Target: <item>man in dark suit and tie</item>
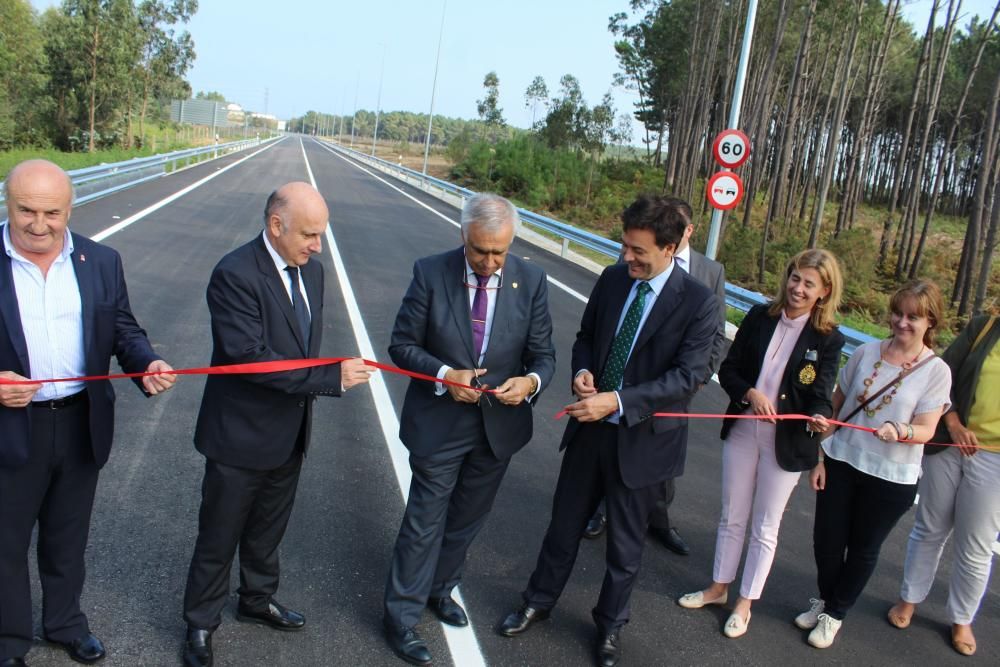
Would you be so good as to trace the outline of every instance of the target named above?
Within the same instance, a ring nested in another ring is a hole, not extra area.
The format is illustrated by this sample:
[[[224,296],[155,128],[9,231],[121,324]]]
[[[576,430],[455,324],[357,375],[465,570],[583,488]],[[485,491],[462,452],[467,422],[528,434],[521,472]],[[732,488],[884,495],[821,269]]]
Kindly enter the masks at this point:
[[[702,385],[707,384],[718,369],[725,349],[726,329],[725,275],[723,265],[694,250],[688,243],[694,231],[692,212],[688,203],[678,198],[668,198],[687,222],[684,234],[674,258],[677,267],[686,271],[715,293],[718,311],[718,324],[706,375]],[[649,533],[671,551],[681,555],[687,555],[690,549],[675,527],[671,525],[668,509],[675,496],[675,480],[671,478],[664,482],[663,497],[657,503],[650,520]],[[599,509],[591,519],[585,532],[585,537],[596,538],[602,533],[606,525],[604,513]]]
[[[27,556],[35,523],[39,526],[37,542],[38,567],[42,590],[44,638],[63,647],[75,662],[94,663],[106,656],[103,644],[92,632],[79,604],[85,577],[85,551],[99,472],[110,456],[114,425],[114,390],[108,380],[0,385],[0,667],[21,666],[34,638]],[[149,395],[170,389],[175,380],[171,367],[155,353],[131,311],[120,257],[116,251],[67,230],[74,195],[69,176],[52,162],[31,159],[16,166],[7,177],[5,191],[9,221],[0,228],[0,379],[10,381],[108,375],[112,355],[124,371],[159,373],[139,379],[136,384]]]
[[[413,277],[396,319],[388,352],[399,367],[456,383],[494,389],[496,393],[482,394],[469,388],[414,380],[409,384],[400,418],[400,438],[410,453],[412,477],[406,509],[394,550],[384,598],[384,622],[388,642],[399,657],[413,664],[424,665],[432,660],[425,643],[414,628],[427,605],[442,622],[459,627],[469,624],[465,612],[451,594],[460,581],[467,550],[484,523],[512,455],[530,440],[533,428],[531,403],[552,378],[555,365],[545,272],[509,253],[519,222],[515,208],[497,195],[479,194],[467,201],[461,216],[463,247],[416,261]]]
[[[662,492],[663,482],[682,474],[686,454],[687,420],[652,417],[657,412],[687,412],[690,399],[705,379],[717,324],[717,307],[711,291],[684,271],[677,270],[673,258],[688,222],[673,199],[643,195],[623,213],[624,264],[612,265],[601,274],[589,298],[573,350],[573,391],[579,400],[566,408],[570,418],[560,446],[565,450],[554,498],[551,520],[534,571],[523,595],[524,605],[502,621],[498,630],[503,636],[515,637],[551,613],[571,573],[584,529],[602,497],[606,498],[608,521],[607,568],[598,602],[592,612],[598,631],[597,658],[599,665],[616,665],[620,656],[619,631],[629,619],[629,599],[639,568],[644,538],[651,513]]]
[[[240,582],[237,619],[288,631],[302,629],[305,617],[273,599],[279,580],[278,548],[292,509],[301,465],[310,440],[312,405],[316,395],[334,395],[368,380],[371,369],[359,358],[337,364],[289,372],[239,375],[212,375],[207,378],[194,438],[197,449],[206,457],[198,535],[184,597],[184,616],[188,626],[184,657],[185,665],[203,667],[213,664],[211,636],[220,623],[227,596],[232,562],[239,546]],[[213,338],[212,366],[317,357],[321,346],[324,275],[322,264],[309,258],[321,250],[329,213],[322,195],[306,182],[292,182],[277,189],[266,201],[263,233],[226,255],[213,270],[207,292]]]

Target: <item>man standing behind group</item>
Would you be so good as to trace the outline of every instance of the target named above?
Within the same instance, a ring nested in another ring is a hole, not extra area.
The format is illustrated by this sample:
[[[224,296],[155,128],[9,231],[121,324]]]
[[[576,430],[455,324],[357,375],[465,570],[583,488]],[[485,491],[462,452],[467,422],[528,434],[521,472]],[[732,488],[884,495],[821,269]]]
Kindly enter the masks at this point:
[[[237,619],[288,631],[302,629],[306,618],[273,599],[279,583],[278,548],[292,509],[302,460],[310,440],[312,405],[315,395],[339,395],[345,390],[368,380],[371,371],[360,358],[337,364],[290,372],[208,376],[196,427],[195,445],[206,458],[197,542],[190,567],[184,599],[184,616],[188,626],[184,657],[185,665],[203,667],[213,664],[211,636],[220,623],[227,596],[232,561],[239,545],[240,581]],[[320,193],[305,182],[292,182],[277,189],[266,201],[263,233],[226,255],[215,267],[207,291],[214,346],[211,364],[220,365],[318,357],[321,342],[324,275],[322,264],[309,258],[322,250],[322,237],[328,225],[328,209]]]
[[[416,261],[412,280],[397,316],[388,352],[399,367],[464,385],[495,389],[495,393],[483,394],[468,388],[414,380],[409,386],[401,413],[400,438],[410,453],[412,477],[406,509],[394,550],[385,593],[384,621],[388,642],[399,657],[413,664],[424,665],[432,660],[425,643],[414,628],[427,605],[442,622],[459,627],[469,624],[465,612],[450,595],[460,580],[467,550],[486,519],[512,455],[530,440],[534,423],[530,403],[550,381],[555,365],[545,272],[509,253],[519,222],[514,206],[498,195],[480,194],[467,201],[461,216],[463,247]]]
[[[643,195],[623,212],[624,262],[604,270],[590,296],[573,349],[573,391],[579,400],[566,408],[570,418],[560,446],[565,450],[554,497],[551,519],[535,569],[523,594],[524,605],[501,622],[499,633],[513,638],[549,615],[570,576],[585,528],[602,497],[606,498],[608,525],[605,577],[598,602],[592,613],[598,632],[596,654],[599,665],[616,665],[620,657],[619,631],[629,619],[629,599],[638,571],[649,517],[662,492],[663,481],[682,475],[686,452],[687,420],[652,416],[658,412],[688,413],[689,400],[705,380],[717,326],[717,305],[712,291],[684,271],[677,270],[673,257],[688,223],[675,199]]]
[[[109,458],[114,429],[114,390],[108,380],[0,386],[0,666],[21,666],[34,638],[28,556],[34,524],[38,523],[37,554],[42,600],[44,638],[63,647],[76,662],[95,662],[106,656],[103,644],[92,632],[79,604],[85,577],[85,552],[99,471]],[[73,198],[72,184],[65,171],[45,160],[30,160],[17,165],[6,178],[5,191],[9,222],[0,228],[0,379],[13,381],[107,375],[112,355],[125,372],[154,372],[136,383],[149,395],[170,389],[176,379],[170,366],[158,357],[131,312],[120,256],[114,250],[68,231]]]
[[[723,265],[690,247],[690,239],[694,231],[690,205],[683,200],[670,198],[676,210],[686,221],[685,231],[674,257],[677,267],[688,272],[697,280],[711,289],[715,294],[718,313],[717,327],[707,370],[702,385],[707,384],[718,369],[722,361],[726,339],[725,273]],[[688,555],[690,549],[675,527],[671,525],[668,511],[675,495],[675,480],[671,478],[664,481],[663,496],[657,503],[650,518],[649,533],[667,548],[680,555]],[[584,537],[595,538],[602,533],[606,525],[604,513],[599,509],[588,524]]]

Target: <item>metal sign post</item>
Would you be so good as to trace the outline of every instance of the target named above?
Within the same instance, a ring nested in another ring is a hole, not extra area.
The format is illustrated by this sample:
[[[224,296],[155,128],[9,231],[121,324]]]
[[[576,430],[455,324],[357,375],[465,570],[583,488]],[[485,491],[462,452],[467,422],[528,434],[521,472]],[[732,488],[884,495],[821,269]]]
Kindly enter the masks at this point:
[[[748,0],[747,17],[736,78],[728,126],[731,130],[738,126],[748,63],[749,59],[757,7],[757,0]],[[723,211],[716,208],[712,215],[705,255],[714,260],[717,254]]]

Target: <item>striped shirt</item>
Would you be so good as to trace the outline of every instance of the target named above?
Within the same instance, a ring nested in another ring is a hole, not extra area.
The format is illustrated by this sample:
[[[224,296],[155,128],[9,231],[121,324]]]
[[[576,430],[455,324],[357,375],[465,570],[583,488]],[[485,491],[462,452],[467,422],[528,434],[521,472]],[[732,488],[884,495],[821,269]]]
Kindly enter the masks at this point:
[[[45,275],[35,264],[18,253],[12,244],[9,225],[5,223],[3,230],[6,251],[11,260],[13,279],[22,328],[28,351],[31,380],[85,376],[85,358],[83,336],[82,305],[78,283],[72,261],[73,243],[70,231],[66,231],[62,250]],[[83,391],[83,382],[44,383],[32,400],[41,401],[61,398]]]

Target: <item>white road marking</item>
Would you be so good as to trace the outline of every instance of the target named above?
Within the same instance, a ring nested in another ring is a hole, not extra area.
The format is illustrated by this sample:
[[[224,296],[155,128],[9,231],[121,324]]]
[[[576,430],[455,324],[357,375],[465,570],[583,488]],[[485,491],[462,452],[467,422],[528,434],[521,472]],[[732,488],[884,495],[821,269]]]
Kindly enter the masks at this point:
[[[375,373],[369,383],[382,430],[390,455],[404,503],[407,498],[411,477],[407,451],[399,439],[399,421],[381,373]],[[351,324],[361,356],[374,361],[378,360],[374,350],[350,282],[349,276],[329,224],[326,231],[327,242],[341,288]],[[485,666],[486,662],[476,637],[470,613],[470,621],[466,628],[457,628],[441,623],[454,664],[463,667]],[[310,182],[317,187],[301,138],[300,143]],[[466,606],[457,587],[453,592],[453,596],[460,605]]]
[[[284,138],[270,143],[266,146],[218,170],[159,201],[91,237],[93,241],[100,242],[152,213],[169,204],[232,168],[269,149],[284,140]]]

